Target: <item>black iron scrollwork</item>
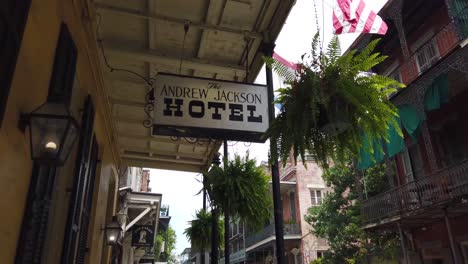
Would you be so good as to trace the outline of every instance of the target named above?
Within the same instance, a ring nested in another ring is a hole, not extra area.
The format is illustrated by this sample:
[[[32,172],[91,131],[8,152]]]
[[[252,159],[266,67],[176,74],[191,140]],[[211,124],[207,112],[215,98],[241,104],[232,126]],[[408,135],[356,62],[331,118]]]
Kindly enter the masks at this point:
[[[217,141],[213,139],[205,139],[188,137],[172,136],[170,137],[172,141],[178,141],[181,139],[185,140],[187,143],[192,144],[197,144],[201,146],[205,144],[205,143],[210,144],[211,144]]]
[[[145,97],[145,101],[146,101],[144,108],[144,113],[145,111],[146,117],[144,121],[143,119],[143,126],[147,128],[151,128],[153,124],[153,120],[151,114],[154,110],[154,105],[155,99],[154,92],[154,88],[151,88],[148,92]]]

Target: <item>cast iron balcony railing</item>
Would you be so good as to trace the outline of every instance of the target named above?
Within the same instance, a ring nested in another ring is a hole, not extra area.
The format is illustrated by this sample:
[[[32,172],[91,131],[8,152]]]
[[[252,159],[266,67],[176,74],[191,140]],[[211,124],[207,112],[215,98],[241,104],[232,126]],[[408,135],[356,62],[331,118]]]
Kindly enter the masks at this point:
[[[441,170],[429,176],[405,184],[373,197],[363,202],[362,209],[362,216],[364,224],[374,223],[394,217],[398,216],[404,218],[407,214],[420,209],[429,208],[436,205],[441,205],[457,199],[461,199],[468,196],[468,160]]]
[[[468,5],[456,13],[454,21],[449,23],[444,26],[416,50],[389,75],[389,77],[393,77],[404,84],[409,85],[428,70],[440,60],[448,55],[461,43],[468,37]]]
[[[236,263],[242,261],[244,261],[246,257],[246,254],[245,249],[242,249],[234,253],[230,254],[230,263]],[[225,260],[223,256],[219,261],[218,263],[224,263]]]
[[[275,236],[275,228],[274,224],[270,224],[258,232],[254,234],[249,235],[246,237],[245,244],[246,248],[254,244],[272,236]],[[284,235],[300,235],[300,228],[295,224],[284,224],[283,228],[284,230]]]

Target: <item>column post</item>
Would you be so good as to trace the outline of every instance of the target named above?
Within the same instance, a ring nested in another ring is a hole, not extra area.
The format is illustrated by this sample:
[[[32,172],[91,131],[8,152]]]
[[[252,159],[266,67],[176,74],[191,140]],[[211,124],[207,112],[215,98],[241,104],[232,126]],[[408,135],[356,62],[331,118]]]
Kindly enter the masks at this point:
[[[274,212],[276,244],[276,256],[277,262],[275,263],[281,264],[285,264],[284,249],[283,220],[282,203],[281,203],[279,166],[277,160],[273,160],[275,161],[271,161],[271,168],[272,182],[273,196]],[[274,120],[275,116],[275,112],[273,103],[274,99],[274,91],[273,84],[272,69],[268,67],[265,67],[266,73],[266,80],[268,91],[268,97],[269,119],[270,125]],[[265,56],[272,57],[275,46],[275,43],[263,43],[263,52]],[[270,151],[272,157],[276,157],[277,145],[276,138],[271,137],[269,141],[270,141]]]

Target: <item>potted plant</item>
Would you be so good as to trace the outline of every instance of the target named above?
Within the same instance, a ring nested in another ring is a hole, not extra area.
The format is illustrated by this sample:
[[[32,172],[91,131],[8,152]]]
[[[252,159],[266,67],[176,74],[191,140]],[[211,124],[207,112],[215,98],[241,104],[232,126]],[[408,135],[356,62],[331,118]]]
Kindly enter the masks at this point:
[[[328,168],[331,160],[337,163],[344,163],[348,156],[358,157],[361,150],[372,152],[372,144],[365,144],[365,137],[377,141],[387,139],[387,131],[390,126],[394,126],[402,137],[400,128],[395,118],[398,114],[396,108],[387,98],[388,94],[395,92],[397,88],[404,88],[403,84],[385,76],[369,73],[373,67],[384,61],[387,57],[373,51],[379,40],[373,41],[359,53],[353,50],[341,56],[340,42],[336,36],[329,43],[326,52],[322,52],[319,47],[319,37],[317,33],[312,42],[312,51],[310,55],[303,55],[302,60],[294,73],[289,70],[280,62],[270,57],[264,58],[267,65],[285,79],[286,87],[278,89],[279,95],[275,103],[281,105],[280,112],[265,135],[278,142],[278,150],[272,152],[272,159],[281,159],[285,165],[292,149],[296,161],[299,156],[304,160],[306,153],[311,155],[321,167]]]
[[[191,243],[194,252],[198,252],[202,253],[210,249],[211,242],[212,236],[211,237],[212,223],[212,217],[211,213],[206,211],[202,209],[196,212],[195,219],[192,220],[189,227],[185,229],[184,233],[188,239]],[[224,229],[223,227],[224,223],[221,218],[218,222],[218,238],[220,249],[223,245],[222,243],[224,238]]]
[[[224,161],[222,166],[213,166],[208,172],[204,173],[204,187],[208,192],[212,205],[221,210],[224,214],[225,228],[224,233],[229,235],[229,218],[237,219],[254,229],[260,229],[270,218],[272,206],[272,202],[270,190],[269,177],[263,168],[256,165],[255,159],[250,159],[248,154],[244,157],[235,155],[234,159],[229,161],[224,156]],[[229,252],[229,245],[225,242],[225,252]]]

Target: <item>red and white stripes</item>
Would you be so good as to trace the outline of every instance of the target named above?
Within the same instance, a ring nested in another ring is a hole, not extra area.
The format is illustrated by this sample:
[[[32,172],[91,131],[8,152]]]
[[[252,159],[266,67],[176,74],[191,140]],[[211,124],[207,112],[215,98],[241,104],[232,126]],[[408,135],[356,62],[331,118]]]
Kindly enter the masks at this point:
[[[283,64],[293,71],[295,71],[297,68],[297,64],[296,64],[285,59],[276,53],[273,53],[273,58],[277,60],[279,62]]]
[[[388,27],[381,17],[376,14],[363,0],[337,0],[337,5],[333,11],[333,18],[334,34],[355,33],[374,33],[384,35],[387,31]]]

